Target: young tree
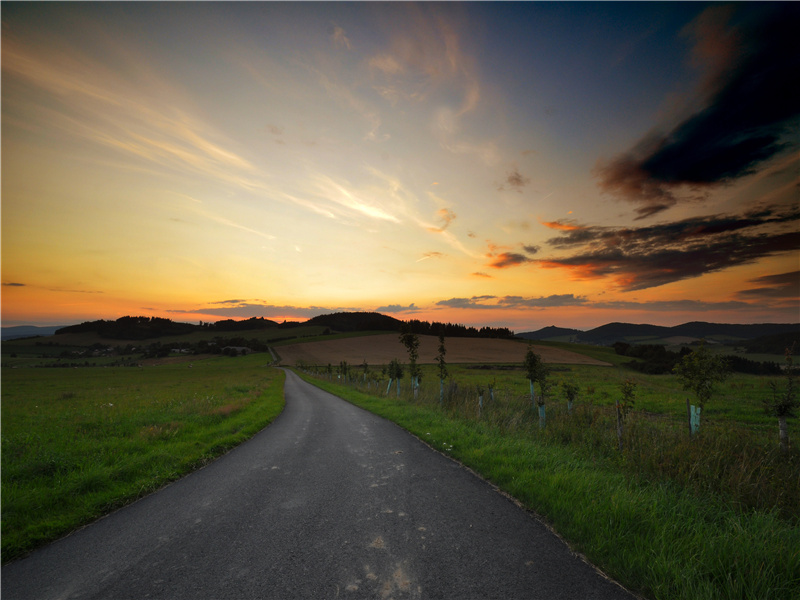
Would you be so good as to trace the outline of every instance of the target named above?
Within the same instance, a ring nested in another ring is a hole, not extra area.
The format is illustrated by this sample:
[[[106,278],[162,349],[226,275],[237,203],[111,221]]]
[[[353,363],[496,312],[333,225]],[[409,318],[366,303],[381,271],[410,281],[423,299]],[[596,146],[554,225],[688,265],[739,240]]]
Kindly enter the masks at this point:
[[[530,392],[532,404],[536,404],[536,399],[534,385],[540,379],[544,366],[540,356],[534,352],[532,345],[529,343],[524,362],[524,367],[526,371],[526,375],[529,381],[530,387]]]
[[[789,440],[787,422],[787,417],[797,417],[796,410],[800,405],[795,382],[796,371],[792,359],[792,349],[786,348],[785,386],[781,387],[774,381],[770,382],[772,397],[764,400],[765,409],[768,414],[778,418],[779,424],[779,442],[781,452],[786,453],[789,449]]]
[[[388,370],[388,374],[390,378],[389,385],[387,388],[387,395],[391,386],[392,380],[396,380],[396,390],[398,398],[400,394],[400,379],[402,379],[404,372],[403,368],[401,364],[397,359],[394,359],[390,362]]]
[[[634,407],[636,391],[637,386],[636,382],[631,379],[625,379],[620,386],[622,401],[617,398],[616,403],[617,433],[618,439],[618,448],[621,452],[623,445],[623,429],[624,423],[629,411]]]
[[[727,362],[723,357],[712,354],[702,345],[689,354],[685,355],[676,365],[673,370],[682,385],[684,390],[692,392],[695,396],[698,404],[696,412],[696,418],[693,422],[690,415],[690,432],[695,433],[694,422],[699,428],[699,418],[700,412],[713,395],[715,386],[725,380],[729,374]]]
[[[361,366],[362,367],[363,375],[363,381],[367,383],[367,378],[369,371],[369,366],[365,358]]]
[[[418,350],[420,342],[418,336],[405,329],[400,336],[400,340],[407,350],[409,358],[409,374],[411,378],[411,382],[414,395],[416,398],[419,381],[420,372],[417,364],[418,354]]]
[[[571,381],[564,381],[561,385],[565,396],[567,401],[568,411],[569,413],[572,410],[574,401],[576,400],[579,392],[579,386],[575,383]]]
[[[440,405],[443,404],[444,390],[444,381],[448,375],[447,367],[445,361],[446,348],[445,347],[445,339],[443,333],[440,333],[439,338],[438,354],[437,355],[436,360],[438,368],[440,383],[440,396],[439,401]]]

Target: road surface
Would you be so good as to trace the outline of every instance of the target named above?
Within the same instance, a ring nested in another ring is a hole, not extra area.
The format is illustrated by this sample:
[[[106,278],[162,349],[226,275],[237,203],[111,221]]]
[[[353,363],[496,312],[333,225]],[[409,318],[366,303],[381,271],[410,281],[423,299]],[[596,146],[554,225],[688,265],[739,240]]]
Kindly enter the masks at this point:
[[[632,599],[631,595],[573,555],[565,544],[542,524],[470,472],[391,423],[307,384],[287,371],[285,411],[265,430],[210,465],[2,569],[2,600],[31,599],[264,599],[493,599]]]

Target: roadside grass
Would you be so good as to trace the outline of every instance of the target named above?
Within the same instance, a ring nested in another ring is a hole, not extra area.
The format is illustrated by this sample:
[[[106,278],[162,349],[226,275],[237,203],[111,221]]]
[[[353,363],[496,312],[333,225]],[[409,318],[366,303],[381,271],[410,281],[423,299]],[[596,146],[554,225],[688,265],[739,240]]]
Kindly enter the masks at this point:
[[[282,412],[284,372],[264,366],[270,359],[258,354],[245,357],[221,357],[179,364],[145,368],[3,369],[2,403],[2,559],[4,563],[155,490],[210,461],[255,434]]]
[[[640,375],[612,368],[581,366],[554,373],[576,375],[582,387],[594,385],[595,395],[583,395],[570,414],[563,399],[548,399],[547,426],[542,430],[531,406],[524,372],[448,365],[451,375],[442,407],[439,403],[439,384],[430,370],[416,400],[406,391],[396,398],[394,385],[387,398],[385,380],[368,388],[356,374],[348,386],[300,373],[306,380],[400,425],[439,451],[454,457],[543,517],[576,550],[628,588],[653,599],[797,599],[800,595],[800,455],[795,449],[786,457],[777,451],[777,432],[766,433],[758,424],[739,423],[726,411],[704,420],[699,434],[690,439],[683,421],[685,398],[677,387],[674,400],[657,400],[672,384],[656,377],[654,390],[643,389],[653,376],[642,376],[639,387],[646,409],[635,411],[626,422],[623,452],[618,452],[612,396],[619,393],[619,376]],[[758,402],[750,399],[737,411],[749,415]],[[477,384],[484,386],[484,407],[479,412]],[[758,390],[761,378],[749,376],[746,380]],[[490,400],[487,383],[494,380],[494,401]]]

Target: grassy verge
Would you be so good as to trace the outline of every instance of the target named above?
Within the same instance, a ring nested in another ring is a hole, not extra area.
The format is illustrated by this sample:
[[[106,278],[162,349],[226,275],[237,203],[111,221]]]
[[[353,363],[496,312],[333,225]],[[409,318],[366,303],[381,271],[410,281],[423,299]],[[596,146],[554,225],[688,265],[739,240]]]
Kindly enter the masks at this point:
[[[4,563],[152,491],[203,465],[248,438],[267,425],[283,410],[283,371],[264,367],[265,354],[234,358],[223,357],[187,363],[142,368],[30,369],[3,369],[2,418],[2,559]]]
[[[439,407],[436,401],[386,398],[304,375],[311,382],[362,407],[391,420],[471,468],[545,518],[577,550],[619,582],[647,597],[658,599],[792,599],[800,597],[800,533],[795,520],[780,517],[778,510],[746,510],[723,492],[685,485],[657,476],[642,476],[625,465],[629,453],[617,455],[605,448],[616,440],[597,434],[589,446],[575,445],[548,422],[548,434],[538,433],[538,425],[511,424],[508,419],[525,419],[524,413],[493,419],[469,413],[463,405]],[[594,419],[600,413],[589,411]]]

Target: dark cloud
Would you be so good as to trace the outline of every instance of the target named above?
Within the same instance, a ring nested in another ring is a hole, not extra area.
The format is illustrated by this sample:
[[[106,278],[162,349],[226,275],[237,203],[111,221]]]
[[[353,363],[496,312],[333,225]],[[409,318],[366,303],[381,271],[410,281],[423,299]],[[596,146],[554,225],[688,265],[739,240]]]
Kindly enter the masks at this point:
[[[486,273],[482,272],[473,272],[472,275],[485,278],[492,278],[491,276]]]
[[[505,296],[497,302],[504,307],[523,308],[544,308],[583,305],[587,303],[585,296],[576,296],[572,294],[557,294],[545,297],[529,298],[518,296]]]
[[[443,306],[451,308],[467,308],[476,309],[497,308],[497,306],[493,304],[485,304],[482,302],[495,298],[495,296],[474,296],[471,298],[452,298],[448,300],[441,300],[436,303],[437,306]]]
[[[503,191],[506,189],[510,189],[521,193],[523,188],[530,183],[530,178],[526,177],[519,172],[518,168],[515,167],[505,175],[506,177],[503,182],[498,188],[499,191]]]
[[[382,306],[375,309],[376,312],[383,313],[399,313],[418,312],[418,307],[416,307],[415,303],[411,303],[410,305],[406,306],[393,304],[393,305]]]
[[[2,286],[7,287],[24,287],[27,285],[23,283],[11,282],[7,282],[9,283],[2,283]]]
[[[755,283],[758,287],[738,291],[737,297],[745,299],[767,299],[800,298],[800,271],[794,271],[785,273],[768,275],[749,280],[749,283]]]
[[[509,252],[503,252],[492,256],[492,260],[488,265],[494,268],[505,268],[530,262],[534,260],[522,254]]]
[[[711,186],[732,181],[755,172],[765,162],[798,142],[790,132],[800,116],[800,54],[797,50],[797,32],[800,28],[800,10],[795,3],[754,3],[734,9],[712,6],[700,16],[688,31],[695,37],[695,57],[709,65],[702,107],[668,132],[649,135],[628,152],[609,161],[598,163],[595,171],[601,190],[641,204],[638,218],[645,218],[666,210],[679,201],[678,190],[688,190],[692,197],[702,196]],[[732,13],[738,19],[732,25],[726,21]]]
[[[527,254],[532,255],[538,254],[537,253],[541,250],[540,246],[534,245],[523,245],[523,248]]]
[[[795,225],[800,218],[800,211],[766,207],[740,216],[718,215],[638,228],[586,227],[572,230],[563,235],[547,241],[551,246],[561,249],[578,249],[577,253],[567,257],[547,257],[538,261],[542,267],[568,269],[577,278],[589,278],[612,277],[623,290],[633,290],[650,288],[752,262],[762,258],[788,252],[796,252],[800,247],[800,233]]]
[[[296,318],[310,318],[323,314],[346,311],[359,311],[364,309],[348,307],[333,307],[329,308],[312,306],[308,307],[286,306],[279,306],[252,301],[243,301],[230,300],[217,302],[209,302],[210,306],[224,304],[224,307],[208,306],[191,309],[174,309],[165,311],[174,314],[203,314],[217,316],[224,318],[250,318],[254,317],[277,318],[291,317]]]
[[[530,308],[546,308],[581,305],[587,304],[585,297],[571,294],[562,294],[543,297],[537,297],[507,296],[499,298],[495,296],[474,296],[470,298],[453,298],[436,302],[437,306],[445,306],[451,308],[487,309]]]

